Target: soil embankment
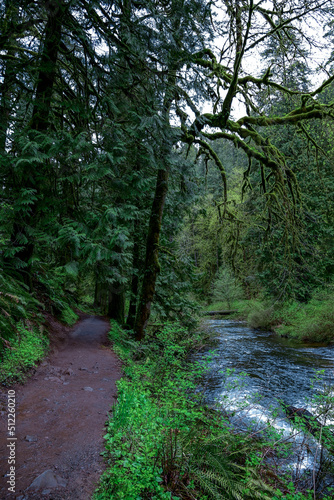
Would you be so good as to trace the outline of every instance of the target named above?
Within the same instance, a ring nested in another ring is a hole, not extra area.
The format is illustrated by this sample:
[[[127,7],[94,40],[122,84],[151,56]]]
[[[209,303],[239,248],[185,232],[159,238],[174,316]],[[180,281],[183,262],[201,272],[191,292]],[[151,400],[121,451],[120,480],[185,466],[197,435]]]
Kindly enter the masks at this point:
[[[115,381],[121,377],[121,365],[115,354],[108,347],[107,335],[110,325],[105,319],[86,316],[69,331],[64,326],[65,335],[58,331],[56,349],[38,368],[32,378],[23,386],[14,386],[16,399],[16,461],[15,468],[16,490],[15,494],[8,492],[7,475],[9,471],[7,440],[7,412],[1,418],[0,452],[1,470],[0,498],[26,500],[34,499],[73,500],[85,500],[90,498],[104,467],[102,458],[104,427],[110,408],[116,397]]]

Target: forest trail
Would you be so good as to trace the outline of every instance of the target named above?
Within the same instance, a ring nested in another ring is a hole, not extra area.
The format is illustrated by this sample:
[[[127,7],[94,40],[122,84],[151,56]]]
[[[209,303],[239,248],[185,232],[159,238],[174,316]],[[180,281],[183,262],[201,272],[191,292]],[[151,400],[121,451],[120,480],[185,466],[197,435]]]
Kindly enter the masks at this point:
[[[121,377],[121,363],[108,346],[107,333],[110,327],[109,322],[102,318],[85,316],[70,331],[60,346],[37,369],[34,375],[25,384],[14,387],[16,394],[16,494],[9,493],[6,474],[9,467],[7,463],[8,455],[6,425],[7,414],[1,418],[2,431],[0,437],[1,477],[0,498],[26,500],[34,499],[73,500],[85,500],[90,498],[104,468],[102,454],[104,447],[103,442],[104,426],[112,404],[116,397],[115,381]],[[39,480],[41,487],[37,490],[30,487],[34,480],[45,471],[53,471],[45,474],[46,482]]]

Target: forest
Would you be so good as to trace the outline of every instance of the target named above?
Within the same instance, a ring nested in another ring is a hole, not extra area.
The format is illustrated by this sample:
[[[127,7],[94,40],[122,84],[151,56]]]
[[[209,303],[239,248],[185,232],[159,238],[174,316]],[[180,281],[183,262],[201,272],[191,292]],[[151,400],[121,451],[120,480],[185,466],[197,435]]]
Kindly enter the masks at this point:
[[[119,387],[120,398],[139,429],[146,410],[159,428],[162,410],[167,415],[163,434],[152,425],[150,442],[139,440],[125,453],[121,436],[122,406],[120,402],[108,431],[111,471],[103,479],[95,498],[136,499],[282,498],[291,499],[332,498],[328,488],[313,481],[311,494],[303,483],[287,488],[269,474],[261,454],[268,442],[260,444],[239,433],[229,434],[226,422],[188,397],[189,391],[196,393],[200,368],[186,369],[190,352],[208,343],[203,322],[204,311],[234,310],[233,318],[296,342],[331,343],[334,339],[334,12],[332,0],[37,0],[2,0],[0,8],[0,296],[1,382],[8,385],[22,378],[48,351],[48,339],[42,326],[46,312],[69,326],[76,322],[78,310],[110,318],[114,350],[128,367]],[[137,480],[124,471],[123,451],[132,464],[139,453],[152,458],[154,473],[140,462]],[[249,448],[250,462],[243,462],[236,449]],[[216,442],[223,435],[223,455]],[[111,442],[120,453],[112,456]],[[178,393],[169,386],[177,380]]]

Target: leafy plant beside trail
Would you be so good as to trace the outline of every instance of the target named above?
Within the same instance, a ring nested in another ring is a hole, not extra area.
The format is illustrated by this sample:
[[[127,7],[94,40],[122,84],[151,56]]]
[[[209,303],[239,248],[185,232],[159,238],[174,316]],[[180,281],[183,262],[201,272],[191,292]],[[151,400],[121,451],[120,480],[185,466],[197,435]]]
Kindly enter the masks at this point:
[[[41,316],[38,311],[42,304],[29,293],[26,286],[13,277],[3,273],[0,276],[0,383],[6,384],[16,380],[23,380],[24,376],[28,369],[34,366],[38,360],[42,358],[47,347],[48,341],[42,334],[37,325],[41,322]],[[33,317],[35,321],[32,322]]]
[[[17,326],[17,336],[11,340],[10,345],[4,350],[2,360],[0,364],[0,383],[7,384],[16,381],[23,381],[26,371],[36,366],[37,362],[41,360],[45,354],[49,343],[43,332],[42,328],[38,329],[33,327],[27,328],[21,324]]]
[[[50,312],[57,315],[62,322],[71,326],[77,321],[78,317],[70,307],[75,304],[64,290],[62,282],[56,277],[51,278],[39,276],[40,280],[35,279],[35,288],[33,293],[29,292],[28,287],[16,277],[0,270],[0,382],[6,384],[16,381],[23,381],[28,370],[35,366],[37,362],[45,356],[49,343],[48,338],[44,331],[45,313]]]
[[[16,382],[23,382],[30,369],[35,367],[43,358],[47,353],[49,345],[48,333],[43,325],[44,320],[43,313],[35,314],[35,317],[31,318],[31,312],[22,309],[22,318],[17,322],[12,322],[12,331],[9,340],[3,339],[3,347],[0,360],[0,383],[7,385]],[[64,323],[71,326],[78,320],[78,315],[68,306],[63,309],[60,319]],[[2,318],[2,322],[8,327],[11,318],[6,318],[7,324]]]
[[[0,273],[0,336],[1,344],[4,345],[15,334],[16,328],[16,324],[23,319],[27,319],[29,314],[36,313],[39,302],[33,298],[25,286],[10,276]]]
[[[63,309],[61,316],[61,320],[65,323],[70,326],[73,326],[79,318],[79,317],[68,305],[67,307]]]

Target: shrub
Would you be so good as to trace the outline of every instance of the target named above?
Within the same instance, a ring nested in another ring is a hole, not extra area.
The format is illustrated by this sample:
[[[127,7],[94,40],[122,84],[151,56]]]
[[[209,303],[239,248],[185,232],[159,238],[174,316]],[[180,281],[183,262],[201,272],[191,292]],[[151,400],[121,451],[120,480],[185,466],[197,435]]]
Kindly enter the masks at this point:
[[[11,346],[4,349],[3,358],[0,367],[0,381],[7,384],[16,381],[22,381],[24,377],[24,373],[29,369],[35,366],[38,361],[44,356],[48,345],[48,339],[36,328],[25,328],[22,323],[17,326],[18,335],[15,339],[11,341]]]
[[[0,329],[2,340],[11,340],[12,337],[15,337],[17,331],[16,324],[22,320],[28,318],[28,312],[31,313],[36,312],[39,302],[32,298],[26,287],[9,275],[2,273],[0,276]]]
[[[272,326],[273,322],[273,316],[274,310],[272,306],[268,307],[260,308],[249,313],[247,320],[248,325],[253,328],[257,328],[266,329],[270,330]]]
[[[279,329],[279,333],[300,339],[301,340],[313,342],[329,342],[334,340],[334,293],[329,291],[325,292],[321,291],[312,298],[308,304],[291,304],[282,311],[282,318],[284,325]]]

